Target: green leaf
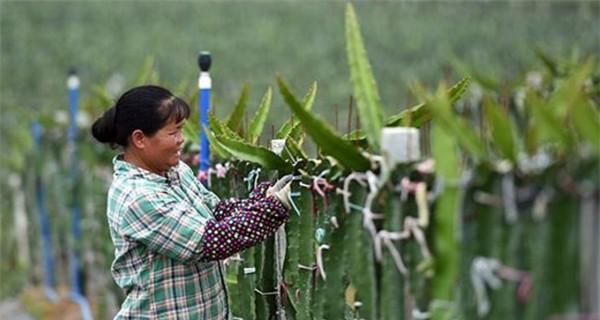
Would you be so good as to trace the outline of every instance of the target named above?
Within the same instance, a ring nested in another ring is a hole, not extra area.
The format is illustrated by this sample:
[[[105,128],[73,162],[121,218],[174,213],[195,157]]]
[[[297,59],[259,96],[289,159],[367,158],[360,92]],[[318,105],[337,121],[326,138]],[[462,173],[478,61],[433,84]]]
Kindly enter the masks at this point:
[[[332,129],[324,122],[303,108],[295,99],[291,99],[291,93],[282,78],[277,79],[280,90],[285,100],[291,102],[287,104],[291,109],[293,113],[302,123],[306,131],[321,149],[321,151],[334,157],[343,166],[358,171],[364,171],[370,169],[370,163],[368,159],[361,154],[359,150],[346,141],[336,135]]]
[[[292,130],[294,125],[299,123],[298,122],[294,122],[294,118],[292,117],[282,125],[278,131],[275,136],[276,139],[284,139],[289,136],[289,135]]]
[[[184,78],[177,84],[172,92],[175,95],[178,97],[182,97],[186,95],[187,93],[187,91],[190,86],[190,82],[188,78]],[[197,91],[199,90],[194,90]]]
[[[217,154],[224,159],[230,158],[231,156],[221,145],[214,137],[215,132],[222,132],[221,128],[223,125],[219,123],[212,113],[209,113],[209,124],[210,128],[203,128],[209,142],[210,147],[213,152]],[[199,125],[195,122],[189,121],[189,120],[185,122],[183,129],[185,139],[189,141],[194,144],[199,145],[200,141],[199,135],[200,131]]]
[[[551,95],[547,104],[549,105],[548,109],[561,119],[565,118],[572,107],[576,103],[584,96],[583,89],[585,81],[589,78],[593,70],[594,64],[593,59],[590,59],[578,67],[574,71]]]
[[[346,46],[349,66],[353,88],[353,91],[357,101],[357,107],[366,136],[372,146],[376,149],[379,147],[380,141],[381,130],[383,126],[383,113],[377,85],[367,57],[356,16],[352,5],[349,3],[346,7],[346,18],[345,22],[346,34]]]
[[[525,134],[524,145],[526,152],[530,155],[534,155],[537,151],[539,147],[540,143],[539,133],[539,129],[535,122],[531,121],[528,125],[525,130]]]
[[[308,91],[305,95],[303,101],[303,106],[304,110],[310,111],[312,109],[316,95],[317,91],[317,83],[315,80],[311,85]],[[299,147],[303,144],[304,136],[304,131],[299,121],[295,121],[295,123],[291,130],[289,136],[293,138],[297,143]]]
[[[564,130],[564,124],[550,108],[550,105],[544,102],[537,94],[532,91],[529,91],[526,100],[526,104],[531,112],[532,122],[533,120],[533,126],[537,127],[537,132],[540,142],[544,142],[555,143],[561,148],[569,147],[572,146],[568,130]]]
[[[506,113],[501,110],[500,106],[495,103],[491,98],[487,97],[486,98],[483,105],[487,123],[490,129],[493,142],[502,157],[510,160],[515,163],[517,156],[517,145],[515,137],[518,131]]]
[[[286,143],[285,148],[287,148],[290,153],[297,159],[299,158],[303,159],[307,159],[308,158],[305,152],[303,151],[298,142],[297,142],[291,137],[286,138]]]
[[[190,116],[189,121],[193,120],[198,123],[199,119],[198,103],[199,95],[199,90],[195,88],[192,92],[187,95],[186,100],[192,111]],[[215,105],[212,103],[211,101],[211,105]]]
[[[290,137],[291,137],[298,140],[298,143],[301,144],[303,143],[303,129],[301,125],[300,121],[297,121],[292,128],[290,133],[289,136]]]
[[[287,122],[283,124],[276,134],[276,139],[283,139],[289,136],[293,131],[293,136],[296,140],[300,141],[300,133],[298,127],[300,122],[291,117]],[[310,87],[303,100],[303,108],[306,110],[311,110],[312,108],[317,91],[317,82],[313,82]],[[284,96],[284,100],[288,105],[291,103],[298,103],[297,99],[291,91],[292,90],[288,90],[289,94],[288,97]]]
[[[550,72],[553,76],[555,76],[559,74],[557,62],[542,50],[540,47],[536,46],[534,49],[534,51],[536,55],[542,62]]]
[[[231,139],[238,141],[243,141],[243,138],[239,136],[236,132],[232,131],[229,127],[222,122],[216,118],[213,112],[209,112],[209,114],[208,119],[210,128],[214,131],[217,136],[224,136]]]
[[[114,104],[114,102],[112,98],[109,94],[106,89],[97,85],[92,86],[92,91],[94,95],[94,98],[100,100],[95,102],[102,105],[103,108]]]
[[[293,170],[292,166],[277,155],[266,148],[254,146],[242,141],[238,141],[225,136],[214,136],[220,142],[224,149],[237,158],[247,161],[257,163],[267,169],[280,171],[282,173],[288,173]]]
[[[186,121],[183,127],[183,132],[185,139],[192,142],[193,143],[199,144],[200,143],[199,134],[199,129],[198,125],[193,122],[189,121]]]
[[[470,124],[463,119],[456,115],[455,115],[451,106],[449,97],[447,95],[446,91],[440,88],[434,98],[429,103],[431,107],[430,109],[433,115],[433,119],[439,122],[440,124],[448,134],[454,135],[459,143],[471,156],[476,162],[482,160],[486,155],[484,145]]]
[[[262,99],[256,112],[250,124],[248,134],[248,141],[254,145],[261,134],[270,109],[272,97],[272,90],[270,86],[266,92]]]
[[[453,86],[452,86],[448,92],[448,95],[450,99],[451,104],[453,104],[457,102],[462,96],[468,87],[470,83],[470,79],[469,77],[465,77]]]
[[[305,110],[309,111],[312,109],[316,95],[318,87],[317,83],[318,82],[314,81],[309,88],[303,99],[303,105]]]
[[[394,126],[398,126],[402,124],[409,126],[419,127],[424,123],[431,120],[432,115],[426,103],[422,103],[404,110],[398,114],[390,117],[386,120],[385,125],[387,127]],[[452,105],[458,101],[466,90],[470,83],[470,77],[465,77],[448,90],[448,96]]]
[[[398,126],[402,124],[407,124],[410,126],[418,127],[427,121],[431,120],[431,113],[428,109],[430,108],[424,103],[419,104],[404,110],[398,114],[394,115],[390,117],[386,120],[386,126]]]
[[[493,77],[485,74],[481,72],[476,69],[471,67],[455,58],[451,59],[451,64],[458,72],[466,77],[469,77],[486,89],[497,92],[500,88],[500,83]]]
[[[150,83],[157,83],[158,75],[155,70],[155,60],[153,56],[148,56],[145,60],[133,83],[137,86],[138,85],[142,85]]]
[[[207,128],[204,128],[205,133],[209,142],[210,146],[214,152],[218,155],[223,159],[228,159],[232,157],[231,153],[229,153],[219,140],[216,139],[214,132]]]
[[[249,91],[249,87],[246,83],[241,91],[240,96],[234,110],[230,115],[227,122],[227,127],[234,131],[238,131],[245,112]]]
[[[573,126],[582,138],[588,141],[594,149],[597,154],[600,154],[600,115],[597,108],[596,108],[588,101],[583,99],[572,107]]]

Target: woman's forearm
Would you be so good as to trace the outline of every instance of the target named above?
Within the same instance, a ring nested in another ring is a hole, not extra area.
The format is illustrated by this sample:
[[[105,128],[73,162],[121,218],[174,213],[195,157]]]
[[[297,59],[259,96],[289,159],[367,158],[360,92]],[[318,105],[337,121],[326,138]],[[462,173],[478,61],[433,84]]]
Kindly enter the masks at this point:
[[[288,209],[278,200],[274,197],[266,197],[252,197],[239,202],[236,208],[238,214],[223,217],[219,220],[210,220],[206,226],[205,233],[202,239],[203,260],[218,260],[226,258],[245,249],[253,246],[265,240],[268,236],[272,235],[283,222],[287,220],[288,216]]]

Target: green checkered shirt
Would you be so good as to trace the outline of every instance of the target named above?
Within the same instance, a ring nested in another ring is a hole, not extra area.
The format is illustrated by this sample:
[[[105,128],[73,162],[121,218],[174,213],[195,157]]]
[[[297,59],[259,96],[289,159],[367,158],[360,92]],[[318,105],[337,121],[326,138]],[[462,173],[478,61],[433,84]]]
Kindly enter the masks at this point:
[[[182,162],[170,170],[165,177],[144,170],[124,161],[122,155],[114,157],[114,178],[108,194],[107,213],[111,236],[115,249],[115,258],[112,264],[112,274],[117,284],[124,290],[126,297],[115,319],[229,319],[228,298],[221,263],[217,261],[202,261],[201,241],[207,221],[214,218],[211,212],[220,199],[200,184],[189,167]]]

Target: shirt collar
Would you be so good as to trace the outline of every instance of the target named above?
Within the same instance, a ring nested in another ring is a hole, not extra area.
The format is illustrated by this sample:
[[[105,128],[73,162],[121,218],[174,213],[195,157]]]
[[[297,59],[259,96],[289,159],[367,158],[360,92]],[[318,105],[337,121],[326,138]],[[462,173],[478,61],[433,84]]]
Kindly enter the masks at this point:
[[[169,185],[177,185],[180,183],[180,179],[179,174],[177,169],[179,165],[171,168],[167,171],[166,176],[163,176],[146,170],[124,160],[123,153],[116,155],[113,159],[113,168],[115,176],[129,176],[140,177],[147,180],[159,183],[165,183]]]

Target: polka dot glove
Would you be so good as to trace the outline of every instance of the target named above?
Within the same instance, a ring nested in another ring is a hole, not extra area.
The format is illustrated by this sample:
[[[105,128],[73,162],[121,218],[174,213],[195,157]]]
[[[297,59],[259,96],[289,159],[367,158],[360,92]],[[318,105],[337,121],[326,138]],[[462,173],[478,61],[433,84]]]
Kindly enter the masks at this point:
[[[241,201],[236,206],[236,213],[228,216],[222,216],[220,220],[210,220],[207,225],[202,241],[202,251],[204,260],[220,260],[231,256],[236,253],[260,243],[275,232],[281,224],[289,218],[288,210],[279,200],[274,197],[266,197],[264,193],[265,188],[262,192],[260,188],[255,195]]]
[[[242,208],[247,206],[251,202],[263,199],[266,197],[266,192],[271,186],[271,182],[263,182],[256,186],[250,194],[248,198],[244,199],[239,199],[233,198],[220,201],[216,206],[213,211],[213,215],[217,221],[219,221],[226,217],[236,215],[240,213]]]

